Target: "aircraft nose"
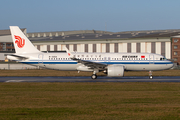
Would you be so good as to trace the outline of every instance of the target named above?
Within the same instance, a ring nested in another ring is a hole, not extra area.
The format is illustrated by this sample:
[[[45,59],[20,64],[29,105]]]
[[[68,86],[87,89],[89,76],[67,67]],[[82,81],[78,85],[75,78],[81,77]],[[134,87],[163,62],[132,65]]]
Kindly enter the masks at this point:
[[[171,64],[169,64],[169,69],[173,67],[174,65],[171,61]]]
[[[172,64],[172,68],[174,66],[173,62]]]

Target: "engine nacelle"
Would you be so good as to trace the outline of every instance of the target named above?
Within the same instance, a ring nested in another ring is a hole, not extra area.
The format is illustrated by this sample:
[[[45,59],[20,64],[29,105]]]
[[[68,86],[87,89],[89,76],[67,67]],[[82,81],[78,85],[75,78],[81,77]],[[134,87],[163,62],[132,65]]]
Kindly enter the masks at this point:
[[[123,65],[119,65],[115,64],[116,65],[109,65],[107,68],[107,76],[112,77],[120,77],[124,76],[124,66]]]

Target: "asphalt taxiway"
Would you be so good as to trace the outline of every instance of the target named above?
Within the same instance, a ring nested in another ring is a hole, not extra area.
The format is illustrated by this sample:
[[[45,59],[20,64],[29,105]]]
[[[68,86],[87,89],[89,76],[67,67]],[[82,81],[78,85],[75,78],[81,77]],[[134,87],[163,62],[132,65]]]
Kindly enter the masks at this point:
[[[102,76],[104,77],[98,76],[98,78],[94,80],[89,77],[0,77],[0,82],[180,82],[180,76],[171,76],[173,77],[169,76],[154,76],[153,79],[149,79],[149,77],[148,76],[142,77],[120,77],[122,78],[116,77],[108,77]]]

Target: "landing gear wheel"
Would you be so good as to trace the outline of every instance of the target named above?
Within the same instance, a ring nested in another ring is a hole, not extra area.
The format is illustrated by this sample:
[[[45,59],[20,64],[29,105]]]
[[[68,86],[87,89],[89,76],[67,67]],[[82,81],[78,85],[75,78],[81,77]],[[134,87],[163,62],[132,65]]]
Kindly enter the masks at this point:
[[[153,71],[149,71],[149,79],[153,79],[152,72]]]
[[[150,77],[149,75],[149,79],[153,79],[153,78],[152,74]]]
[[[95,75],[94,73],[91,77],[92,79],[96,79],[97,77],[96,73]]]

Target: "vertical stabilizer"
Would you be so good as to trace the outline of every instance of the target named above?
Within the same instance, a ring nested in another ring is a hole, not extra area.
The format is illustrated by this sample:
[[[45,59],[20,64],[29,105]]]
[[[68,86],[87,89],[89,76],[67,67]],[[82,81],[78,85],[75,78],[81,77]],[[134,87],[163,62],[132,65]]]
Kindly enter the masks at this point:
[[[30,41],[24,34],[20,29],[18,26],[10,26],[10,30],[11,32],[12,38],[16,53],[36,53],[40,52]]]

